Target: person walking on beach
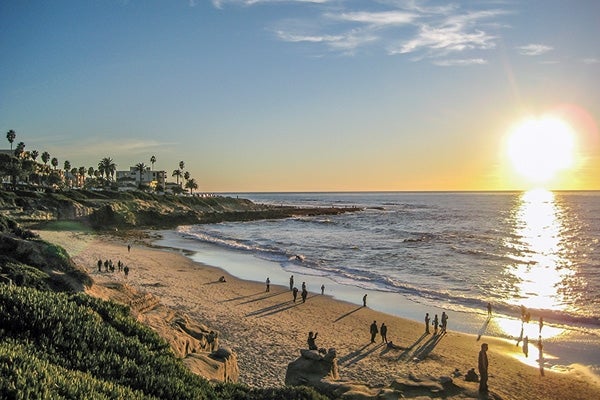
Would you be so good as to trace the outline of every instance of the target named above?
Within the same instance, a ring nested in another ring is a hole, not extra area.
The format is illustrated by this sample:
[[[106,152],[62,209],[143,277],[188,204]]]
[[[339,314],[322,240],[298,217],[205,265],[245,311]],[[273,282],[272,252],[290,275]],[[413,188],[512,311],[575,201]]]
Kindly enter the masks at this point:
[[[367,295],[366,293],[363,297],[363,307],[366,307],[367,305]]]
[[[309,350],[318,350],[318,348],[315,342],[316,338],[317,338],[318,332],[314,333],[314,336],[312,331],[309,331],[307,342]]]
[[[292,293],[293,295],[293,302],[295,303],[297,298],[298,290],[296,287],[293,287]]]
[[[324,295],[324,292],[325,286],[326,285],[322,284],[321,289],[321,295]]]
[[[378,332],[378,329],[376,321],[373,321],[373,322],[370,326],[371,339],[371,343],[375,343],[375,338]]]
[[[306,283],[304,282],[302,282],[302,291],[306,290]]]
[[[127,277],[129,272],[129,267],[126,265],[125,264],[124,271],[125,277]]]
[[[387,327],[384,322],[381,326],[380,329],[380,334],[383,342],[387,343]]]
[[[490,302],[488,302],[487,305],[487,309],[488,317],[491,317],[492,313],[492,306]]]
[[[430,325],[430,320],[429,313],[426,313],[425,318],[425,332],[426,334],[430,334],[429,323]]]
[[[97,263],[98,268],[98,272],[101,272],[102,266],[102,261],[100,258]]]
[[[305,303],[307,298],[308,293],[305,286],[304,286],[301,293],[302,302]]]
[[[129,244],[128,243],[127,250],[128,248],[128,253],[129,253],[131,249],[131,245]]]
[[[293,291],[294,283],[294,278],[292,274],[289,281],[290,291]]]
[[[447,323],[448,317],[446,313],[444,312],[442,312],[441,319],[441,333],[446,333],[447,327]]]
[[[539,319],[539,334],[541,337],[541,332],[544,325],[544,320],[542,316],[540,316]]]
[[[437,314],[435,314],[434,318],[432,323],[434,327],[434,335],[437,335],[438,331],[439,322]]]
[[[266,292],[270,292],[270,279],[271,278],[267,277],[266,282]]]
[[[487,355],[488,345],[487,343],[483,343],[480,350],[478,360],[478,368],[480,376],[479,392],[488,392],[488,387],[487,383],[488,379],[488,359]]]

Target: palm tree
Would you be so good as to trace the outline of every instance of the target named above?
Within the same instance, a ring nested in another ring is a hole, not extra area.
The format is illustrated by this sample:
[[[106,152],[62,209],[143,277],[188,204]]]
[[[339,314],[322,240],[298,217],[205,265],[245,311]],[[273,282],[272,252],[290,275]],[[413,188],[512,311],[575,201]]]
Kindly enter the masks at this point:
[[[177,185],[179,185],[179,179],[182,175],[182,174],[181,170],[177,169],[173,171],[172,176],[175,176],[177,179]]]
[[[30,155],[33,160],[36,161],[37,157],[39,156],[39,152],[36,150],[32,150],[34,151],[31,151]]]
[[[195,179],[192,178],[188,180],[185,185],[186,188],[190,189],[190,194],[193,194],[193,190],[198,188],[198,184],[196,183]]]
[[[59,163],[58,159],[55,157],[51,159],[51,164],[54,168],[55,170],[58,167]]]
[[[179,164],[179,169],[183,171],[185,165],[184,161],[180,161]]]
[[[189,180],[191,176],[189,172],[190,171],[185,171],[184,175],[184,179],[187,181]]]
[[[108,181],[109,175],[112,181],[112,179],[116,170],[116,166],[112,159],[109,157],[105,157],[100,161],[98,165],[98,169],[100,172],[101,176],[105,175]]]
[[[145,169],[146,169],[146,165],[142,162],[137,164],[136,165],[135,167],[138,172],[139,170],[140,176],[140,186],[142,185],[143,181],[142,175]]]
[[[11,146],[11,152],[12,150],[12,145],[16,137],[16,135],[15,131],[11,129],[11,130],[8,131],[6,136]]]
[[[71,165],[70,161],[66,160],[65,159],[63,169],[64,169],[66,173],[67,172],[71,169]]]
[[[44,164],[47,164],[50,159],[50,154],[46,151],[44,151],[41,156],[41,158]]]
[[[154,165],[156,161],[156,156],[154,155],[152,155],[150,159],[150,161],[152,165],[152,171],[154,166]]]
[[[23,158],[23,154],[24,152],[25,146],[24,142],[19,142],[16,147],[14,152],[15,156],[19,158]],[[11,147],[12,149],[12,145],[11,143]]]

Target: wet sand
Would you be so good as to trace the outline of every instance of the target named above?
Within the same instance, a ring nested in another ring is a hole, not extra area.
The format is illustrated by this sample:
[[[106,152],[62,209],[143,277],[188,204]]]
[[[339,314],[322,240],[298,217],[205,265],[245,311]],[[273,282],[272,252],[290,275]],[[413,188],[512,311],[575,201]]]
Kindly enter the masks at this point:
[[[317,346],[337,349],[340,378],[376,385],[387,385],[397,377],[412,375],[423,377],[451,376],[457,368],[463,375],[471,368],[477,368],[477,357],[482,341],[489,344],[489,387],[492,392],[506,399],[600,399],[600,386],[595,375],[575,366],[559,371],[547,368],[544,362],[539,362],[538,351],[532,339],[529,345],[529,354],[526,360],[520,345],[502,339],[458,333],[451,330],[443,335],[424,334],[424,324],[393,316],[311,291],[305,304],[299,297],[295,304],[287,282],[271,282],[270,291],[266,292],[265,284],[237,279],[220,269],[194,262],[180,251],[152,248],[137,240],[129,252],[122,239],[79,232],[62,232],[40,231],[41,238],[65,247],[76,263],[84,268],[98,286],[119,282],[157,296],[161,302],[220,332],[220,343],[237,352],[240,371],[240,381],[251,386],[266,387],[283,385],[287,364],[299,357],[299,348],[305,348],[309,330],[318,332]],[[122,273],[98,272],[97,263],[98,258],[124,262],[130,269],[128,278]],[[370,343],[369,325],[376,320],[379,327],[383,321],[388,327],[388,337],[398,348],[388,348],[378,335],[374,344]],[[455,379],[463,386],[476,391],[478,383],[465,382],[462,376]],[[218,282],[223,275],[227,282]]]

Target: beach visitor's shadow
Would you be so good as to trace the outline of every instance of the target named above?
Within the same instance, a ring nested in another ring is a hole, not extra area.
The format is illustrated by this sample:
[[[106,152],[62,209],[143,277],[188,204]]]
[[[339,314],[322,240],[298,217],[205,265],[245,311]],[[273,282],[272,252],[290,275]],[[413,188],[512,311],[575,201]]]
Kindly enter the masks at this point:
[[[274,293],[271,294],[271,292],[262,292],[265,293],[269,293],[268,295],[264,296],[254,299],[250,300],[240,303],[241,304],[246,304],[262,300],[277,296],[284,294],[290,294],[290,292],[288,291],[283,291]]]
[[[412,360],[415,362],[419,362],[426,358],[433,350],[445,335],[446,334],[439,334],[435,335],[426,342],[415,351],[412,356]]]
[[[354,364],[363,359],[374,352],[378,349],[385,345],[382,343],[376,345],[368,351],[362,352],[367,348],[373,344],[370,343],[352,352],[345,356],[338,359],[339,365],[349,366]]]
[[[491,316],[488,316],[488,317],[484,322],[478,333],[478,336],[476,341],[478,341],[480,340],[482,335],[484,335],[491,320]]]
[[[353,310],[348,312],[349,313],[344,314],[333,321],[334,323],[339,321],[344,318],[358,311],[363,308],[362,306]]]
[[[285,302],[269,306],[246,314],[246,316],[254,316],[263,317],[275,314],[297,306],[298,304],[291,301],[287,301]]]
[[[224,303],[229,302],[246,299],[252,297],[265,293],[264,291],[263,291],[248,295],[240,296],[233,298],[221,301],[220,303]]]
[[[429,335],[428,333],[423,333],[412,345],[405,349],[405,351],[401,354],[399,355],[398,360],[408,357],[410,353],[423,339]]]

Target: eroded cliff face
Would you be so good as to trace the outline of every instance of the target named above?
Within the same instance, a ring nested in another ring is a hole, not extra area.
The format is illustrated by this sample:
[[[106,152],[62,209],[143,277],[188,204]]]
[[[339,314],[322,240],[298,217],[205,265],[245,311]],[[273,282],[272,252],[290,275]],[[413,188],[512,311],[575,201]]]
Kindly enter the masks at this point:
[[[171,228],[181,225],[203,223],[213,223],[225,221],[242,221],[296,216],[337,214],[350,211],[357,211],[357,209],[335,208],[299,208],[254,204],[251,200],[217,196],[213,197],[181,196],[162,194],[150,194],[142,192],[99,192],[80,190],[68,191],[47,193],[18,191],[14,192],[0,191],[0,212],[23,224],[33,224],[54,221],[76,221],[98,230],[107,230],[135,228]]]

